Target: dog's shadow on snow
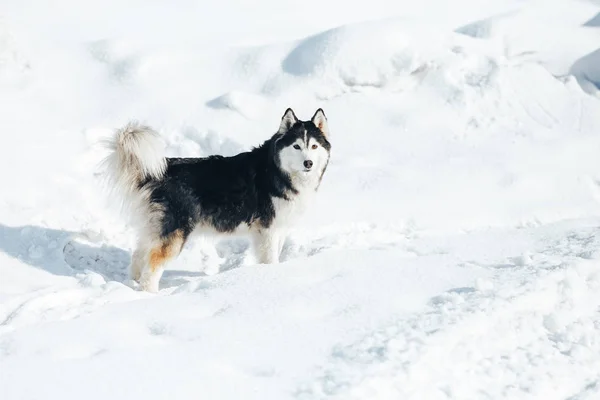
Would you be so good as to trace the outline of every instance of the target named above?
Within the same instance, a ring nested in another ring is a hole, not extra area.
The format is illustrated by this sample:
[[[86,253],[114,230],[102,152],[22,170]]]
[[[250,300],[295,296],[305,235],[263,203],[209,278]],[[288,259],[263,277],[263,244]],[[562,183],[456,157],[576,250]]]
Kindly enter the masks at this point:
[[[55,275],[68,276],[75,276],[79,273],[91,271],[100,275],[107,281],[111,280],[122,282],[128,280],[128,267],[130,260],[129,252],[117,247],[96,243],[78,232],[54,229],[31,225],[11,227],[0,224],[0,251],[22,262]]]
[[[130,285],[129,266],[131,257],[130,252],[118,247],[107,245],[80,232],[54,229],[30,225],[12,227],[0,224],[0,252],[31,266],[45,271],[55,275],[75,277],[79,274],[91,272],[98,274],[103,277],[105,281],[116,281]],[[242,266],[249,246],[247,241],[237,239],[220,242],[217,246],[217,251],[223,260],[218,269],[217,273],[222,273]],[[178,286],[199,277],[207,275],[201,271],[177,270],[166,269],[161,282],[161,288]]]

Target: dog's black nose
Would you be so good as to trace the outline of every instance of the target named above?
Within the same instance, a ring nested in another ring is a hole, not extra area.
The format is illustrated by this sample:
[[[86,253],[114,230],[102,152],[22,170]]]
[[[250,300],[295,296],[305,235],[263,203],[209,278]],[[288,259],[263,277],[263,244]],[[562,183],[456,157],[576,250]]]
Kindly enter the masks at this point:
[[[310,169],[313,165],[313,161],[309,160],[305,160],[304,163],[305,168]]]

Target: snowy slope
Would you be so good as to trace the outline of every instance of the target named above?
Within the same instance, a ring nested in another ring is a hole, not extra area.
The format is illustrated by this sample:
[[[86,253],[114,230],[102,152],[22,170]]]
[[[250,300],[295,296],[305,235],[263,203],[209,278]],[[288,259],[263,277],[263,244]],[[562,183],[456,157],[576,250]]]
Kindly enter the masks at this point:
[[[600,399],[600,169],[599,28],[600,3],[589,0],[477,0],[405,2],[370,1],[368,6],[337,1],[308,1],[292,6],[280,2],[227,0],[214,4],[189,1],[24,2],[7,0],[0,14],[0,178],[3,183],[0,199],[0,399],[189,399],[579,399]],[[97,142],[130,119],[144,120],[164,134],[170,156],[231,155],[257,144],[275,132],[284,109],[290,106],[305,120],[320,106],[327,112],[332,133],[333,157],[314,206],[288,238],[281,265],[256,265],[244,239],[192,241],[166,272],[158,295],[133,290],[126,274],[133,238],[103,191],[97,163],[106,155]]]

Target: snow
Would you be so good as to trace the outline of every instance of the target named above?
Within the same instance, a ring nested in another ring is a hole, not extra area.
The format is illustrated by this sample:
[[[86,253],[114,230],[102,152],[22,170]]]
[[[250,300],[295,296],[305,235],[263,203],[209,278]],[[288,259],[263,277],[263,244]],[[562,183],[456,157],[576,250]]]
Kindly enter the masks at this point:
[[[3,190],[0,199],[0,399],[62,399],[198,398],[223,399],[597,399],[600,395],[600,168],[600,130],[598,1],[543,0],[478,0],[356,3],[308,0],[293,7],[282,2],[226,0],[213,4],[188,1],[23,2],[8,0],[0,15],[0,178]],[[162,133],[170,156],[232,155],[256,145],[274,133],[287,106],[306,120],[321,106],[328,116],[333,149],[331,162],[313,206],[291,233],[279,265],[256,265],[244,238],[195,239],[166,270],[159,294],[140,293],[129,280],[127,269],[134,238],[103,189],[98,163],[107,154],[99,142],[131,119],[143,121]]]
[[[583,89],[590,94],[595,94],[600,92],[600,47],[597,50],[580,58],[572,67],[571,72],[574,76],[576,76]]]

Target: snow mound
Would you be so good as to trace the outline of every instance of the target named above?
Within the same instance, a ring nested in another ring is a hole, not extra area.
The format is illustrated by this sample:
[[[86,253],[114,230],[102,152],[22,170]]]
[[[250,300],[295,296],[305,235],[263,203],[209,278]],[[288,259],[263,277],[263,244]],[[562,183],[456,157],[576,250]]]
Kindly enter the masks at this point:
[[[577,60],[571,69],[571,73],[575,76],[582,87],[585,91],[591,94],[600,94],[600,48],[595,51]]]
[[[503,20],[507,19],[517,14],[516,12],[511,12],[480,20],[467,24],[456,29],[455,32],[475,38],[484,39],[489,39],[501,35],[504,30],[502,24]]]
[[[406,76],[414,72],[421,64],[428,51],[442,43],[440,39],[441,35],[425,25],[418,25],[402,18],[375,22],[347,25],[321,33],[303,40],[287,55],[282,64],[283,70],[292,75],[324,78],[337,77],[350,86],[363,86],[384,87],[393,77]],[[423,47],[421,52],[416,51],[417,43],[429,43],[429,47]]]
[[[211,130],[204,132],[199,130],[193,126],[185,125],[170,135],[169,145],[167,151],[168,156],[178,157],[183,155],[201,157],[217,154],[227,156],[231,156],[244,151],[244,147],[237,142],[227,137],[224,137],[216,132]]]
[[[585,27],[600,27],[600,12],[597,14],[585,23],[582,25]]]
[[[269,104],[269,103],[263,96],[239,91],[232,91],[216,98],[208,102],[207,106],[216,109],[222,109],[235,111],[249,119],[256,119],[261,116],[264,111]]]

